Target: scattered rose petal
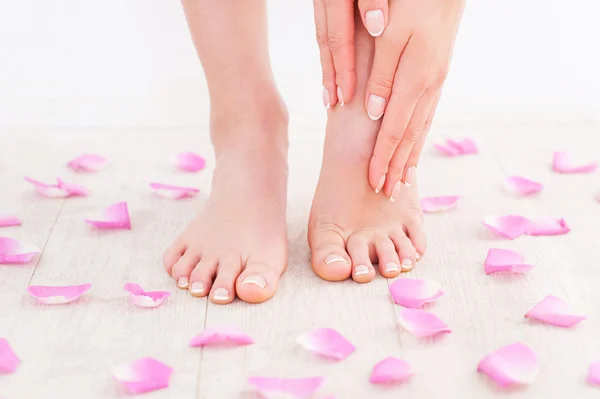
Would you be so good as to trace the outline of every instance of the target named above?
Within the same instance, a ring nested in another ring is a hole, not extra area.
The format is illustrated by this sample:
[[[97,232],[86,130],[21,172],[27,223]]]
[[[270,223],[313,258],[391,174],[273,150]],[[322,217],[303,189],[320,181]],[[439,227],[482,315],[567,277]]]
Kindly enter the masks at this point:
[[[515,194],[522,196],[527,196],[532,195],[538,193],[543,189],[543,185],[537,182],[528,179],[523,177],[515,176],[511,176],[506,179],[505,184],[508,190]]]
[[[420,202],[421,207],[424,213],[433,213],[446,211],[456,206],[461,197],[457,196],[439,196],[437,197],[430,197],[421,199]]]
[[[403,382],[408,380],[413,374],[412,366],[408,363],[398,358],[392,357],[388,357],[374,365],[369,381],[370,383],[379,384]]]
[[[113,370],[113,374],[117,380],[121,383],[128,392],[135,394],[144,393],[168,387],[170,378],[173,372],[172,368],[161,362],[152,358],[146,357],[135,361],[130,364],[119,366]]]
[[[184,152],[177,155],[177,164],[180,169],[186,171],[193,172],[197,172],[205,168],[205,160],[200,156],[194,153],[188,152]]]
[[[39,254],[41,250],[34,246],[8,237],[0,237],[0,264],[16,264],[27,263],[31,261],[35,255]]]
[[[0,374],[6,374],[15,372],[20,363],[19,359],[14,352],[6,339],[0,337]]]
[[[526,233],[530,226],[530,220],[524,217],[517,215],[508,215],[506,216],[487,216],[484,220],[484,224],[488,229],[502,236],[510,239],[514,239]]]
[[[355,347],[337,331],[331,328],[318,328],[298,338],[298,343],[307,350],[314,352],[322,356],[338,360],[343,360],[355,351]]]
[[[68,167],[77,171],[97,171],[103,168],[108,160],[98,155],[94,154],[84,154],[68,162]]]
[[[406,309],[402,309],[399,313],[398,323],[412,335],[420,338],[434,336],[441,333],[448,333],[452,331],[441,319],[434,314],[418,309],[412,309],[408,308]]]
[[[541,218],[530,221],[530,224],[526,234],[533,236],[552,235],[561,235],[570,232],[570,228],[566,224],[565,220],[561,218],[561,219],[547,217],[545,218]]]
[[[596,385],[600,385],[600,361],[596,361],[591,364],[588,372],[587,381],[590,384]],[[1,371],[1,366],[0,369]]]
[[[41,194],[48,197],[59,198],[65,198],[73,196],[88,196],[90,191],[81,186],[69,183],[66,182],[59,178],[57,178],[57,184],[48,184],[37,181],[28,177],[23,178],[28,182],[34,185],[37,191]]]
[[[439,283],[432,281],[420,279],[404,278],[399,278],[389,286],[390,293],[395,303],[402,306],[410,308],[421,308],[427,303],[431,303],[436,301],[444,295],[444,292]]]
[[[553,156],[553,171],[560,173],[590,173],[595,171],[597,167],[597,163],[590,163],[582,165],[572,165],[569,158],[569,154],[562,152],[555,152]]]
[[[447,139],[445,144],[434,144],[435,148],[439,151],[445,155],[450,156],[466,155],[473,154],[477,154],[478,150],[476,145],[473,140],[468,139],[464,139],[459,141]]]
[[[115,228],[130,229],[131,227],[130,218],[126,202],[119,202],[108,207],[100,214],[91,216],[85,219],[85,223],[91,224],[93,226],[99,228]]]
[[[20,219],[14,216],[10,215],[8,215],[0,214],[0,227],[20,226],[22,224]]]
[[[527,318],[534,319],[544,323],[566,328],[571,327],[586,319],[586,316],[575,314],[568,303],[561,299],[553,295],[549,295],[527,312],[525,316]]]
[[[518,384],[527,384],[533,382],[537,376],[538,372],[538,360],[535,352],[525,345],[517,342],[498,349],[484,357],[478,366],[478,371],[485,374],[501,386],[508,386]]]
[[[92,285],[90,282],[86,284],[71,286],[29,286],[27,289],[27,293],[41,303],[51,305],[72,303],[85,293],[91,289]]]
[[[296,378],[281,378],[259,377],[250,377],[247,382],[255,387],[262,395],[282,394],[286,394],[296,399],[302,399],[311,397],[323,384],[326,378],[322,377]]]
[[[524,257],[516,252],[505,249],[491,248],[488,252],[484,265],[486,275],[499,272],[510,272],[520,274],[525,273],[532,269],[533,265],[524,263]]]
[[[132,303],[137,306],[147,308],[152,308],[160,306],[170,295],[170,293],[165,291],[154,291],[146,292],[142,287],[137,284],[133,283],[128,283],[124,286],[124,290],[129,292]]]
[[[175,199],[180,199],[193,196],[199,192],[199,190],[194,188],[176,186],[158,183],[150,183],[151,190],[154,190],[155,194],[159,196],[164,198]]]
[[[201,347],[205,346],[229,344],[230,345],[249,345],[254,343],[254,340],[248,335],[236,327],[228,326],[223,327],[207,328],[200,334],[192,338],[190,342],[190,346],[195,347]]]

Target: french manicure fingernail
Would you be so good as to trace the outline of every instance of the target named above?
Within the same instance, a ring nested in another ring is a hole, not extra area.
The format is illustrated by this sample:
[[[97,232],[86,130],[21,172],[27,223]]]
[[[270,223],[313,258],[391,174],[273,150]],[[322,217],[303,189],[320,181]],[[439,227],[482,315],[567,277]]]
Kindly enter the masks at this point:
[[[393,262],[390,262],[386,263],[385,268],[386,272],[394,272],[399,270],[397,263],[392,261]]]
[[[204,284],[201,282],[198,281],[191,283],[189,290],[191,294],[200,294],[204,293]]]
[[[327,110],[328,110],[332,107],[331,106],[330,98],[328,90],[324,87],[323,88],[323,102],[326,109]]]
[[[409,187],[414,183],[416,171],[416,166],[412,166],[408,168],[408,169],[405,176],[405,184]]]
[[[349,263],[345,258],[341,256],[336,254],[331,254],[333,255],[329,255],[325,260],[325,264],[328,265],[335,262],[342,262],[347,264]]]
[[[385,23],[383,11],[380,9],[376,9],[378,10],[373,10],[366,12],[365,17],[366,27],[370,34],[374,37],[380,36],[384,32]]]
[[[401,263],[402,269],[403,271],[407,271],[412,269],[413,267],[413,262],[411,259],[407,258],[408,259],[403,259]]]
[[[252,274],[254,275],[250,275],[243,279],[243,280],[241,284],[254,284],[264,289],[266,286],[266,282],[264,278],[262,276]]]
[[[344,100],[343,94],[341,89],[338,85],[337,90],[337,94],[339,102],[340,102],[340,106],[342,106],[343,107],[345,103]]]
[[[390,200],[391,202],[395,202],[396,198],[398,197],[400,190],[400,182],[397,182],[393,187],[392,192],[390,196]]]
[[[215,300],[221,301],[225,301],[229,300],[229,292],[224,288],[218,288],[214,291],[213,298]]]
[[[187,277],[179,277],[177,281],[177,283],[178,287],[184,289],[188,287],[189,285],[189,281]]]
[[[371,94],[368,101],[367,106],[367,111],[368,115],[372,120],[376,120],[380,119],[384,112],[386,101],[384,98],[373,94]]]
[[[368,274],[369,273],[369,269],[368,266],[364,265],[360,265],[356,267],[354,272],[355,276],[359,276]]]
[[[380,179],[375,190],[376,193],[379,193],[383,186],[385,182],[386,176],[386,174],[383,174]]]

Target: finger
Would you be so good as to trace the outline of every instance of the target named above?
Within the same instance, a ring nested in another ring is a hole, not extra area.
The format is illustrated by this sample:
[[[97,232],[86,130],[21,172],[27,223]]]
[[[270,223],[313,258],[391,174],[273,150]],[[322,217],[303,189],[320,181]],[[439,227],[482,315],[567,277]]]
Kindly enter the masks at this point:
[[[378,37],[384,32],[388,19],[388,0],[359,0],[358,5],[361,17],[364,25],[368,32],[374,37]]]
[[[316,33],[316,37],[320,53],[320,59],[322,70],[323,98],[323,103],[326,109],[329,109],[337,103],[335,75],[335,69],[331,52],[328,45],[327,24],[327,16],[325,0],[313,0],[314,10],[314,14]]]
[[[439,101],[441,94],[441,90],[436,93],[434,98],[430,109],[429,114],[425,122],[419,139],[413,148],[410,154],[406,163],[405,170],[405,180],[406,178],[406,174],[408,170],[411,166],[417,166],[420,158],[420,155],[424,146],[426,138],[430,130],[432,123]]]
[[[350,102],[354,94],[356,77],[355,72],[354,20],[354,0],[324,0],[326,5],[327,27],[327,35],[328,45],[332,55],[336,74],[337,94],[340,105]]]

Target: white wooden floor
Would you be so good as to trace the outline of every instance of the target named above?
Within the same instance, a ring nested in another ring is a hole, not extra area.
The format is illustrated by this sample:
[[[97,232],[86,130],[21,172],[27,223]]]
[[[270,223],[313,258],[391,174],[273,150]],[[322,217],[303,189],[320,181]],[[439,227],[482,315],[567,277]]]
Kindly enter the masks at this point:
[[[276,298],[264,304],[217,306],[177,289],[161,267],[161,252],[203,203],[203,197],[176,202],[154,197],[146,185],[151,181],[198,186],[206,194],[210,186],[210,170],[195,174],[178,173],[169,161],[179,151],[194,150],[212,158],[206,132],[132,129],[99,131],[67,129],[0,132],[0,212],[18,215],[24,222],[23,226],[0,229],[0,235],[14,237],[39,246],[44,252],[33,265],[0,267],[0,337],[7,338],[23,362],[16,373],[0,376],[0,397],[7,399],[52,398],[110,398],[123,396],[111,374],[112,367],[145,356],[152,356],[175,368],[169,389],[147,394],[146,398],[208,399],[255,398],[245,380],[254,375],[289,377],[324,375],[328,380],[318,397],[333,393],[338,399],[389,398],[596,398],[600,390],[584,384],[589,362],[600,359],[600,231],[600,205],[592,199],[600,188],[598,175],[557,175],[550,171],[551,153],[562,149],[587,158],[598,157],[599,128],[571,126],[450,129],[436,128],[420,167],[422,195],[462,195],[462,201],[453,212],[426,216],[430,247],[422,262],[409,276],[441,281],[447,295],[430,309],[448,323],[454,332],[434,340],[417,340],[396,326],[396,310],[388,294],[388,281],[382,278],[361,286],[353,282],[327,283],[312,275],[305,236],[311,197],[319,171],[321,128],[292,127],[289,221],[290,265]],[[526,388],[502,392],[476,371],[477,362],[488,352],[517,340],[530,345],[540,357],[541,371],[537,381]],[[513,241],[497,239],[482,227],[484,215],[509,213],[565,217],[573,232],[560,237],[523,237]],[[296,345],[297,336],[315,327],[335,327],[357,347],[357,351],[341,364],[317,359]],[[549,293],[562,297],[590,317],[572,330],[532,324],[522,319],[525,312]],[[255,338],[257,345],[230,349],[189,349],[188,340],[207,326],[235,324]],[[29,284],[63,285],[93,282],[93,290],[77,303],[53,307],[38,305],[24,293]],[[482,263],[489,247],[510,248],[522,253],[537,267],[525,276],[485,276]],[[376,388],[367,382],[372,365],[388,355],[398,356],[413,364],[417,373],[410,383],[391,389]],[[117,201],[128,201],[132,218],[132,231],[95,231],[82,222],[85,216]],[[23,179],[24,174],[44,180],[60,176],[92,189],[89,198],[51,199],[39,197]],[[148,289],[168,289],[173,295],[164,306],[154,309],[133,308],[122,288],[130,280]],[[472,136],[479,144],[481,155],[446,159],[434,153],[430,143],[443,137]],[[545,183],[545,190],[536,198],[516,199],[503,192],[502,179],[511,174],[521,174]],[[110,166],[99,173],[75,175],[63,165],[81,152],[96,152],[110,158]]]

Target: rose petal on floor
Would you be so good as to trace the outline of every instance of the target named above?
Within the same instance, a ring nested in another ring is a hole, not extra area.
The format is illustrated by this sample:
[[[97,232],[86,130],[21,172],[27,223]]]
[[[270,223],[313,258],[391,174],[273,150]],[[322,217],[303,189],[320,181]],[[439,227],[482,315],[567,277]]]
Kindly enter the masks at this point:
[[[29,286],[27,289],[28,294],[41,303],[50,305],[65,304],[73,302],[76,300],[92,288],[91,282],[86,284],[70,286]]]
[[[76,171],[98,171],[104,167],[107,161],[106,159],[96,154],[84,154],[68,162],[67,166]]]
[[[177,165],[179,169],[190,172],[197,172],[205,168],[205,159],[197,154],[190,152],[185,152],[177,155]]]
[[[169,382],[173,369],[165,364],[150,357],[146,357],[137,360],[130,364],[120,366],[113,369],[113,374],[117,381],[129,392],[135,394],[150,392],[156,390],[169,387]]]
[[[30,262],[35,255],[39,254],[41,250],[33,245],[22,242],[9,237],[0,237],[0,264],[21,264]]]
[[[571,229],[567,225],[564,219],[560,218],[544,217],[546,218],[539,218],[531,221],[528,229],[526,233],[531,236],[539,236],[560,235],[568,233]]]
[[[553,155],[553,171],[560,173],[589,173],[594,172],[597,168],[597,163],[594,162],[581,165],[573,165],[568,154],[564,152],[555,152]]]
[[[517,176],[510,176],[505,181],[505,185],[507,189],[512,193],[521,196],[528,196],[533,195],[539,193],[543,189],[543,185],[539,183],[529,179],[523,177]]]
[[[454,208],[460,199],[460,196],[438,196],[436,197],[432,197],[422,198],[420,201],[420,205],[424,213],[434,213],[446,211]]]
[[[490,248],[488,252],[484,265],[485,274],[490,274],[500,272],[510,272],[520,274],[525,273],[532,269],[534,265],[526,264],[523,256],[514,251],[496,248]]]
[[[252,337],[251,337],[236,327],[232,326],[222,326],[218,327],[206,328],[203,332],[191,339],[189,345],[193,347],[213,346],[220,345],[230,345],[234,346],[241,345],[249,345],[255,342]]]
[[[0,215],[0,227],[4,227],[19,226],[22,224],[21,220],[16,217],[11,215],[1,214]]]
[[[587,383],[595,385],[600,385],[600,361],[597,361],[592,363],[591,364],[589,368],[587,379]]]
[[[586,316],[574,313],[569,304],[560,298],[552,295],[549,295],[525,314],[525,318],[533,319],[548,324],[565,328],[571,327],[586,319]]]
[[[441,288],[440,284],[434,281],[420,279],[404,278],[399,278],[389,286],[390,293],[395,303],[408,308],[422,308],[425,304],[435,302],[444,295],[444,291]]]
[[[398,323],[406,330],[414,336],[421,338],[434,336],[443,333],[448,333],[452,331],[437,315],[418,309],[412,309],[408,308],[406,309],[402,309],[399,313]]]
[[[331,328],[318,328],[299,337],[298,342],[302,347],[319,355],[338,360],[343,360],[355,351],[355,347],[335,329]]]
[[[97,228],[113,228],[130,229],[131,227],[130,218],[126,202],[120,202],[110,206],[100,213],[95,215],[90,216],[83,221]]]
[[[303,399],[311,397],[315,392],[319,390],[325,381],[325,377],[293,378],[282,378],[260,377],[248,377],[248,383],[253,386],[263,395],[267,396],[275,394],[286,394],[296,399]]]
[[[404,382],[411,378],[414,373],[410,364],[396,357],[387,357],[374,366],[370,377],[369,382],[375,384],[383,384]]]
[[[526,234],[530,227],[530,222],[528,218],[517,215],[507,215],[505,216],[487,216],[484,220],[484,225],[493,232],[505,238],[514,239],[524,234]]]
[[[18,367],[20,363],[20,359],[16,355],[6,339],[0,337],[0,374],[5,374],[14,373]]]
[[[498,384],[503,387],[512,385],[527,384],[534,381],[539,371],[538,359],[534,351],[522,343],[517,342],[500,348],[484,357],[479,364],[477,370],[485,374]]]
[[[455,140],[447,139],[445,144],[434,144],[435,148],[444,155],[451,156],[467,155],[472,154],[477,154],[478,150],[476,145],[472,139]]]
[[[59,178],[57,178],[57,184],[47,184],[25,176],[25,181],[31,183],[41,195],[53,198],[65,198],[73,196],[87,196],[91,193],[87,189],[81,186],[66,182]]]
[[[200,192],[198,189],[187,187],[176,186],[153,182],[149,184],[150,188],[153,190],[156,195],[164,198],[173,199],[181,199],[193,196]]]
[[[147,308],[154,308],[159,306],[166,301],[166,300],[170,295],[170,293],[165,291],[153,291],[147,292],[138,284],[129,282],[124,286],[124,290],[130,293],[130,298],[132,303],[137,306]]]

